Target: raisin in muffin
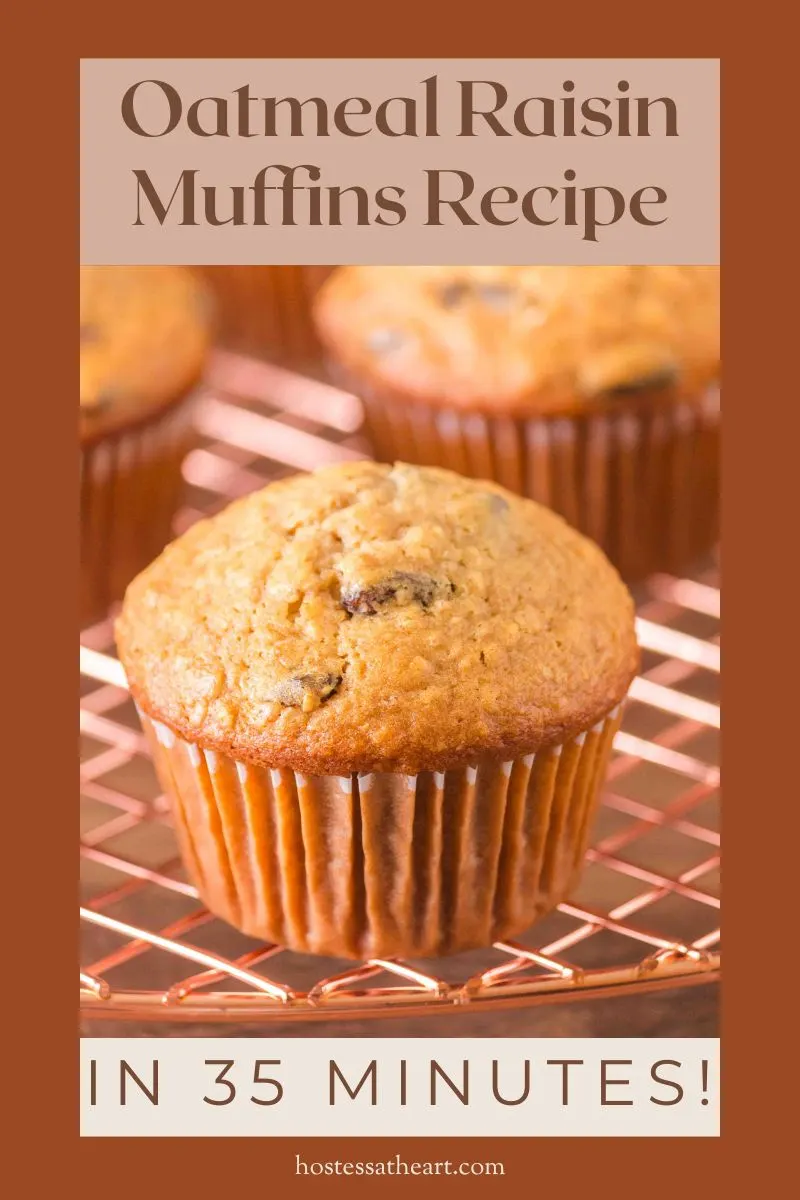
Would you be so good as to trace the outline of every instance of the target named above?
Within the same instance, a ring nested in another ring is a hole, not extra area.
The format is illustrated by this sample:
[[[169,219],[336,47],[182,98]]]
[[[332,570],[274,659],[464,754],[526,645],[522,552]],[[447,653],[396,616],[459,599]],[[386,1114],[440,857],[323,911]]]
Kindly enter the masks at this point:
[[[117,628],[118,649],[174,813],[186,865],[209,909],[249,934],[300,950],[350,957],[444,954],[514,935],[565,897],[579,871],[620,708],[638,662],[632,600],[601,551],[548,509],[489,484],[477,483],[444,470],[358,462],[276,482],[187,531],[129,586]]]
[[[112,267],[81,267],[80,280],[80,362],[81,580],[80,616],[83,624],[104,614],[112,602],[121,598],[128,581],[161,550],[168,539],[180,488],[180,466],[190,440],[190,412],[186,402],[203,369],[210,338],[208,307],[205,295],[188,272],[174,267]]]
[[[315,304],[316,324],[340,382],[361,397],[376,455],[447,467],[474,477],[491,479],[554,508],[601,545],[625,576],[632,579],[656,569],[680,570],[711,548],[717,538],[719,477],[719,285],[717,268],[668,266],[450,267],[341,267],[321,288]]]
[[[329,266],[206,266],[195,269],[211,289],[217,305],[220,339],[226,346],[297,368],[313,367],[319,363],[320,348],[311,317],[311,301],[320,284],[330,272]]]

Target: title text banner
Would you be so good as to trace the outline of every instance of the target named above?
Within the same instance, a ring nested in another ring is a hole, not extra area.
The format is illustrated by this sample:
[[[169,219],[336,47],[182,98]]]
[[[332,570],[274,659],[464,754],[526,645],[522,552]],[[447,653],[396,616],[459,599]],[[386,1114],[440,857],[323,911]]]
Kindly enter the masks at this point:
[[[719,63],[711,59],[304,60],[90,59],[82,62],[81,111],[82,261],[94,263],[714,263],[718,261]]]

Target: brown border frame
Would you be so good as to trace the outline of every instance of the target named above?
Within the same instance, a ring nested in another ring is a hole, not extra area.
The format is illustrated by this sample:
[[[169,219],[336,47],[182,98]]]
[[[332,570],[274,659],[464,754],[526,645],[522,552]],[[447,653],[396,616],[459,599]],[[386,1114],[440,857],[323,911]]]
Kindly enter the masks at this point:
[[[750,10],[675,1],[658,10],[620,0],[612,6],[520,7],[494,23],[485,7],[456,12],[406,2],[391,21],[375,4],[283,9],[240,5],[232,22],[207,5],[178,10],[143,0],[133,12],[85,0],[78,8],[29,10],[16,15],[31,36],[20,54],[8,47],[5,66],[13,87],[4,133],[17,162],[6,197],[7,255],[18,272],[11,298],[11,379],[6,386],[6,627],[5,664],[13,753],[6,755],[6,802],[20,826],[19,841],[7,840],[5,871],[29,909],[24,923],[15,908],[8,916],[11,955],[6,982],[21,998],[5,1054],[16,1113],[26,1120],[26,1148],[26,1192],[56,1195],[71,1178],[116,1197],[193,1190],[199,1195],[232,1194],[238,1183],[272,1192],[285,1182],[299,1196],[292,1155],[373,1156],[399,1149],[369,1138],[323,1145],[320,1140],[220,1143],[201,1141],[78,1141],[74,1029],[75,930],[69,904],[51,906],[54,894],[69,894],[75,866],[63,853],[72,823],[74,644],[77,606],[64,602],[77,575],[77,486],[73,456],[64,452],[74,434],[74,408],[64,401],[64,380],[75,369],[67,308],[74,306],[77,239],[77,73],[79,56],[214,55],[351,55],[709,56],[722,58],[723,99],[725,435],[726,618],[734,640],[726,687],[727,829],[734,878],[726,897],[729,929],[724,1027],[726,1077],[721,1140],[632,1140],[561,1144],[553,1141],[472,1140],[468,1156],[506,1160],[506,1184],[562,1186],[574,1194],[587,1190],[646,1191],[652,1196],[687,1188],[694,1194],[730,1174],[740,1186],[779,1177],[778,1159],[792,1153],[790,1076],[784,1065],[795,1036],[781,964],[791,967],[789,929],[763,923],[763,895],[776,913],[785,881],[797,875],[790,828],[795,786],[786,766],[796,709],[790,664],[795,591],[784,580],[796,540],[790,505],[796,441],[782,423],[796,420],[797,402],[779,361],[787,343],[794,353],[796,296],[785,268],[792,224],[784,218],[795,157],[783,138],[794,126],[792,39],[776,3]],[[25,823],[25,795],[30,787],[47,787],[55,809],[46,844]],[[47,990],[39,990],[26,930],[37,920],[49,943]],[[402,1153],[460,1158],[465,1144],[403,1140]],[[786,830],[782,865],[763,839],[778,817]],[[491,1187],[480,1179],[458,1187],[459,1196]],[[31,876],[33,858],[14,849],[37,844],[36,879]],[[328,1179],[315,1190],[336,1193],[338,1180]],[[46,761],[44,780],[28,766]]]

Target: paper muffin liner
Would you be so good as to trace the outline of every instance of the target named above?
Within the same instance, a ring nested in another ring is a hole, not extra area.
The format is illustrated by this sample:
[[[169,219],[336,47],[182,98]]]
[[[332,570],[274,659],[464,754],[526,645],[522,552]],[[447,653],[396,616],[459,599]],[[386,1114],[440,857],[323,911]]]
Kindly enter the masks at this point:
[[[110,605],[122,597],[129,581],[158,555],[172,535],[172,521],[179,503],[182,487],[181,464],[193,442],[192,406],[189,398],[178,401],[137,423],[114,430],[80,446],[80,619],[84,625],[105,615]]]
[[[181,739],[165,726],[140,713],[162,785],[169,796],[186,868],[208,909],[245,933],[299,951],[348,958],[442,955],[480,946],[517,934],[564,899],[575,882],[585,854],[592,816],[619,719],[619,706],[591,729],[560,744],[507,762],[484,761],[440,773],[316,776],[242,763]]]
[[[211,288],[216,299],[219,339],[233,349],[256,354],[289,365],[299,366],[319,363],[320,347],[311,319],[311,302],[319,286],[331,270],[329,266],[212,266],[196,268]]]
[[[622,398],[587,411],[566,415],[514,417],[434,406],[365,387],[340,375],[340,382],[362,399],[368,433],[378,459],[444,467],[470,477],[489,479],[552,508],[602,547],[624,578],[635,581],[654,571],[679,571],[711,550],[718,538],[720,393],[716,385],[676,403],[654,395]]]

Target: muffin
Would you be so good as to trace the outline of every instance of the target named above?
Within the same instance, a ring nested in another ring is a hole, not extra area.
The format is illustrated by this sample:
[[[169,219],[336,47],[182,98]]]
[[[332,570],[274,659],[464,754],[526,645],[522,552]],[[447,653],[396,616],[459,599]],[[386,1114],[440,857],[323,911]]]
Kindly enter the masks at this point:
[[[311,301],[319,285],[331,271],[328,266],[204,266],[195,269],[212,290],[216,300],[221,342],[232,349],[253,354],[287,365],[298,367],[319,364],[320,348],[311,318]]]
[[[601,545],[623,575],[632,581],[654,570],[679,571],[711,549],[717,538],[719,505],[719,285],[717,268],[665,266],[423,267],[342,267],[323,285],[314,307],[317,326],[339,381],[362,399],[376,456],[447,467],[476,478],[489,478],[551,507]]]
[[[638,661],[631,596],[599,549],[548,509],[501,489],[438,469],[357,461],[276,482],[187,531],[129,586],[117,626],[118,647],[164,789],[169,794],[186,866],[208,908],[246,933],[299,950],[350,958],[443,955],[514,935],[563,899],[577,878],[620,709]]]
[[[186,402],[203,369],[210,338],[207,299],[190,274],[178,267],[81,267],[80,280],[80,419],[81,623],[103,616],[112,602],[121,598],[131,578],[159,553],[170,536],[172,518],[178,502],[181,480],[181,462],[191,441],[190,409]]]

